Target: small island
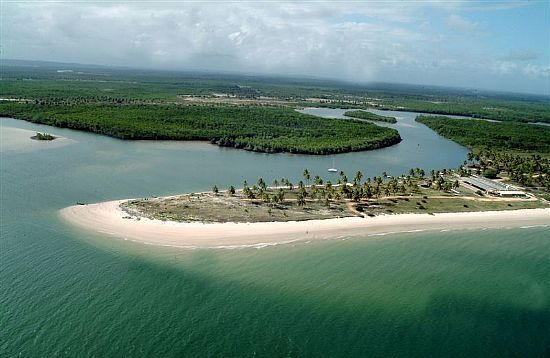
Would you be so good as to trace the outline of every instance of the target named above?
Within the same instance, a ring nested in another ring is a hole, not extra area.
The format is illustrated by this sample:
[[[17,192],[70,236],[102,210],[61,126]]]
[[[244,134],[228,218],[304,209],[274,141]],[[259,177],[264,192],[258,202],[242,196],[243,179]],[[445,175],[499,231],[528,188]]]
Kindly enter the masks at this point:
[[[36,135],[29,137],[34,140],[45,141],[51,141],[56,139],[56,137],[52,135],[47,133],[43,133],[37,132]]]
[[[373,113],[361,110],[354,110],[350,111],[346,111],[344,114],[345,116],[360,119],[366,120],[383,122],[392,123],[396,123],[397,121],[395,117],[378,115]]]

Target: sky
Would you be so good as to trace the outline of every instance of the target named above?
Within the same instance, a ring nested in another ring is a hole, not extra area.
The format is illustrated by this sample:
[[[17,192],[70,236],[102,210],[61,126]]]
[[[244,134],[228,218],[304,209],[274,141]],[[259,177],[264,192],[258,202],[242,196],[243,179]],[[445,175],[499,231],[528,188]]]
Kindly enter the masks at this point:
[[[0,0],[1,58],[51,61],[177,70],[202,70],[266,74],[301,75],[337,79],[359,83],[376,82],[421,84],[543,94],[550,95],[550,0],[516,1],[296,1],[292,2],[272,1],[143,1],[125,2],[103,1],[19,1]]]

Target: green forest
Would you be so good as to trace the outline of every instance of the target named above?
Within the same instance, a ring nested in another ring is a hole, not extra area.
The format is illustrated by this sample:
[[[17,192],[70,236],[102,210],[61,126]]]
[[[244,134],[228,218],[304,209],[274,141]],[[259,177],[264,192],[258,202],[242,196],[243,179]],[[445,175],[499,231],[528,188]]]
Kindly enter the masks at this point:
[[[465,146],[476,149],[483,149],[500,150],[513,152],[538,153],[550,153],[550,126],[537,125],[507,122],[491,122],[483,120],[472,120],[456,118],[451,118],[443,116],[418,116],[415,120],[426,125],[441,135]]]
[[[181,101],[181,97],[186,95],[212,97],[214,93],[223,93],[238,99],[259,100],[263,99],[276,100],[290,107],[303,106],[321,106],[337,108],[362,109],[371,108],[453,115],[517,122],[550,122],[549,96],[506,93],[437,87],[377,83],[368,85],[316,79],[302,79],[279,77],[199,73],[187,72],[142,70],[30,61],[7,61],[3,63],[0,90],[3,98],[72,103],[172,103]],[[71,70],[58,72],[59,68]]]
[[[401,139],[399,133],[393,129],[380,127],[374,124],[350,119],[328,119],[300,113],[290,108],[269,106],[184,105],[164,104],[71,104],[66,105],[5,102],[0,102],[0,115],[23,119],[37,123],[88,131],[123,139],[180,140],[208,140],[218,145],[268,153],[286,152],[305,154],[332,154],[381,148],[398,143]]]
[[[375,114],[370,112],[359,110],[355,110],[353,111],[348,111],[343,114],[346,116],[361,119],[373,121],[378,121],[392,123],[396,123],[397,121],[395,117],[385,116]]]

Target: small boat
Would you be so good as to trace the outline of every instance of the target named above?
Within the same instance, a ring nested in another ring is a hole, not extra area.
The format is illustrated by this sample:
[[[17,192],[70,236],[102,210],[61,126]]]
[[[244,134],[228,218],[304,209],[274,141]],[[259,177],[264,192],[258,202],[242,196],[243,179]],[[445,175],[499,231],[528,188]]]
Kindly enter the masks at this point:
[[[335,167],[334,169],[335,166],[334,161],[334,157],[333,159],[332,168],[330,168],[329,167],[328,172],[334,173],[338,171]]]

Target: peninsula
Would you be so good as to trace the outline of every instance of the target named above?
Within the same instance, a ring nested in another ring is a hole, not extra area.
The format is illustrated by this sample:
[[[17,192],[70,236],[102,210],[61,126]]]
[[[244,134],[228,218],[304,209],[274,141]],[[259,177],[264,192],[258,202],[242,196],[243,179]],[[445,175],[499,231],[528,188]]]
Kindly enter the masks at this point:
[[[351,181],[343,172],[335,185],[317,176],[312,179],[308,169],[302,174],[307,183],[313,179],[314,184],[307,185],[301,180],[296,186],[287,179],[275,180],[269,188],[261,177],[252,187],[246,181],[240,191],[232,187],[222,192],[214,185],[211,192],[195,193],[159,198],[128,199],[94,204],[71,206],[60,211],[62,219],[76,226],[127,240],[156,245],[182,247],[226,247],[271,245],[302,240],[379,235],[391,233],[433,230],[453,230],[550,225],[550,204],[544,199],[498,182],[473,175],[462,178],[457,171],[433,172],[425,178],[423,169],[411,169],[409,175],[394,178],[387,175],[362,180],[363,174],[359,171]],[[479,189],[486,184],[485,191]]]

